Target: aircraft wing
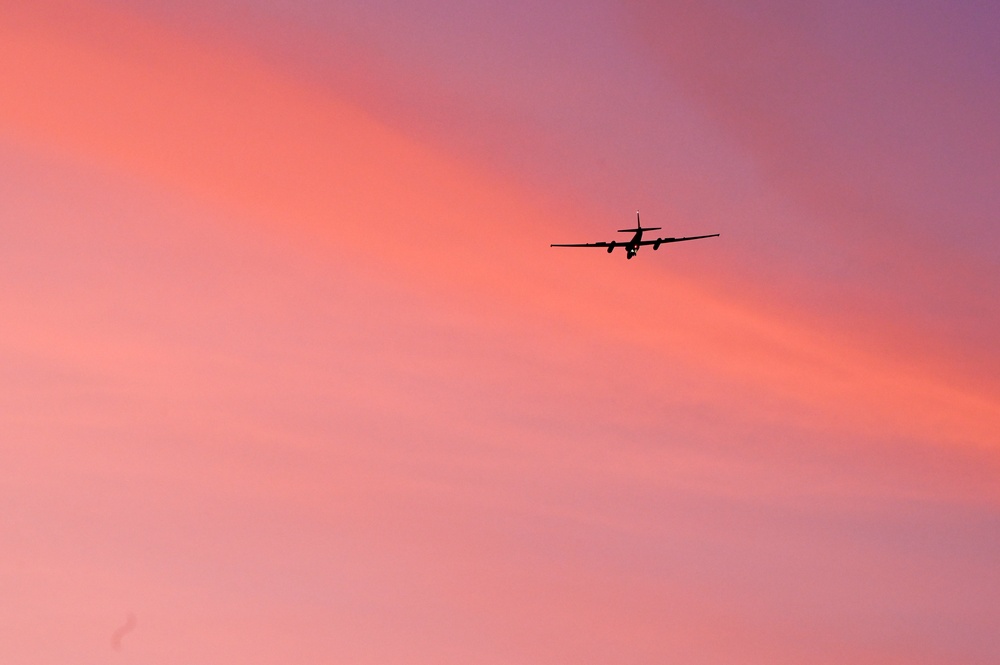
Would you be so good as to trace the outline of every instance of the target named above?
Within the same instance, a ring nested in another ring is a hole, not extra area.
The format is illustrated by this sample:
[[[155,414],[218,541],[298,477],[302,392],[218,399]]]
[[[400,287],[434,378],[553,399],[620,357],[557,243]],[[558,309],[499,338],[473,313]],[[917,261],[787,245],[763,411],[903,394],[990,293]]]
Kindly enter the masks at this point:
[[[717,237],[721,234],[713,234],[690,237],[674,238],[660,238],[653,240],[643,240],[636,244],[643,246],[652,245],[657,245],[676,242],[694,240],[713,237]]]
[[[551,244],[550,247],[596,247],[605,248],[613,244],[617,247],[626,245],[626,242],[621,242],[616,241],[612,242],[583,243],[577,244]]]

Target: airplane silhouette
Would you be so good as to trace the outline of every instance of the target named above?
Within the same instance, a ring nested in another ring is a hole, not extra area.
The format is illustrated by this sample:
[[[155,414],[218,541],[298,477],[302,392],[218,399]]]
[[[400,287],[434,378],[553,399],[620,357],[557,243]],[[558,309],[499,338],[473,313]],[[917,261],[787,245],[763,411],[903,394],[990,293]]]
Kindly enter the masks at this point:
[[[630,241],[618,241],[572,244],[551,244],[550,247],[605,247],[610,254],[617,246],[625,247],[627,260],[633,258],[636,254],[640,246],[652,245],[654,250],[658,249],[661,244],[715,237],[721,234],[715,234],[677,238],[657,238],[653,240],[642,240],[643,231],[660,230],[662,227],[650,227],[642,228],[639,219],[639,213],[637,210],[637,228],[631,229],[624,229],[617,231],[624,233],[635,233]]]

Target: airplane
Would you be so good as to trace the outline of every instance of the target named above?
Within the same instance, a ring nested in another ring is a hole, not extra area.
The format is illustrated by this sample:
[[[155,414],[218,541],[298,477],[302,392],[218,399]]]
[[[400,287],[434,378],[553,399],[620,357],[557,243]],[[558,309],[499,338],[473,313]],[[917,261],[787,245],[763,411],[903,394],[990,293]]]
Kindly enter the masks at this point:
[[[640,246],[652,245],[653,249],[657,250],[661,244],[715,237],[719,237],[719,233],[692,237],[672,238],[658,238],[654,240],[642,240],[643,232],[654,230],[661,230],[661,227],[650,227],[642,228],[639,219],[639,211],[637,211],[637,228],[631,229],[624,229],[617,231],[624,233],[635,233],[630,241],[619,241],[573,244],[551,244],[550,247],[598,247],[607,248],[607,252],[611,253],[616,247],[621,246],[625,248],[627,259],[632,259],[636,254]]]

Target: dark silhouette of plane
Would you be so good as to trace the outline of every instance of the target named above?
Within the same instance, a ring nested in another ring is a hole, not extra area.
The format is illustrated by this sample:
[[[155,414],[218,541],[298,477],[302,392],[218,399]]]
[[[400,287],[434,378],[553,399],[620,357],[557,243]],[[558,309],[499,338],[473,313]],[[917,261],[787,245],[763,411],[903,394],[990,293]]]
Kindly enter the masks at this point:
[[[617,231],[624,233],[635,233],[630,241],[618,241],[572,244],[551,244],[550,247],[597,247],[606,248],[609,254],[617,247],[621,246],[625,248],[627,260],[633,258],[636,254],[640,246],[652,245],[653,249],[657,250],[661,244],[715,237],[721,234],[715,234],[677,238],[657,238],[653,240],[642,240],[643,232],[662,229],[659,227],[652,227],[642,228],[639,219],[639,213],[637,210],[637,228],[631,229],[624,229]]]

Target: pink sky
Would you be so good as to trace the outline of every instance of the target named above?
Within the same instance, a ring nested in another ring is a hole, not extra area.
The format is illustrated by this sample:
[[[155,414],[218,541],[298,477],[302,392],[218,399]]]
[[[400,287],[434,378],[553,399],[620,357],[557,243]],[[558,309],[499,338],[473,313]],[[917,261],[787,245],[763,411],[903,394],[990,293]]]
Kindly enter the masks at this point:
[[[45,1],[0,4],[0,220],[0,470],[0,661],[14,663],[927,663],[993,663],[1000,659],[1000,351],[1000,240],[999,12],[943,3],[768,3],[737,10],[722,2],[386,3]],[[549,243],[601,240],[632,222],[635,209],[670,236],[720,232],[720,238],[643,251],[641,257],[548,248]],[[131,613],[136,627],[112,641]]]

